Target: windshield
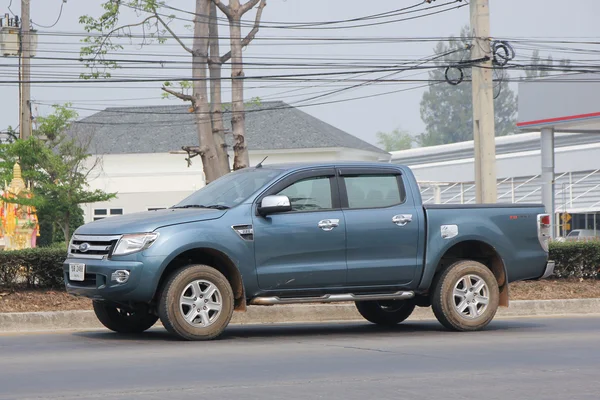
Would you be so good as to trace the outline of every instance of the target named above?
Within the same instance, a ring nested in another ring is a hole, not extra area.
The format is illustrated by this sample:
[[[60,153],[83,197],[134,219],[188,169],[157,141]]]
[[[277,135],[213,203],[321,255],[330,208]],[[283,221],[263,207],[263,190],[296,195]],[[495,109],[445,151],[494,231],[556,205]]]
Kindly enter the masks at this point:
[[[274,169],[248,168],[227,174],[216,180],[189,196],[173,207],[174,208],[206,207],[213,208],[230,208],[239,205],[267,183],[281,173],[281,170]]]

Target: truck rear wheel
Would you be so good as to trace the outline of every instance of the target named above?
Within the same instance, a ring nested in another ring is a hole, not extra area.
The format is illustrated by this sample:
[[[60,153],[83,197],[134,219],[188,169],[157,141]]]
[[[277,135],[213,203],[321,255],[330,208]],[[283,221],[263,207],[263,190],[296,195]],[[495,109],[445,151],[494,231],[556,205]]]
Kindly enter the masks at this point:
[[[489,324],[496,314],[499,302],[499,290],[497,280],[491,271],[484,265],[478,262],[468,260],[456,262],[442,272],[433,288],[432,299],[432,309],[438,321],[448,329],[459,331],[473,331],[482,329]]]
[[[159,311],[160,319],[167,330],[185,340],[209,340],[218,337],[228,325],[233,315],[234,303],[233,291],[227,279],[218,271],[210,266],[202,265],[190,265],[177,272],[166,282],[160,298]]]
[[[415,308],[414,302],[410,300],[389,300],[385,301],[359,301],[355,302],[356,307],[361,315],[370,322],[381,325],[392,326],[402,322],[408,318],[411,315]]]
[[[156,315],[149,313],[147,307],[141,307],[136,310],[128,310],[109,303],[98,301],[93,301],[93,307],[95,314],[100,322],[107,328],[113,331],[121,333],[141,333],[152,327],[156,323],[158,319]]]

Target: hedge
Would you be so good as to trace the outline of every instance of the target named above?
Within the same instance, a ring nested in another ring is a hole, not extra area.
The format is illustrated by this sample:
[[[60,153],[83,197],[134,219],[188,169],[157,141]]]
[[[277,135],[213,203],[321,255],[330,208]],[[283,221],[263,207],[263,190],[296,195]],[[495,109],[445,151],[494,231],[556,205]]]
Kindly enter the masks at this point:
[[[571,278],[596,279],[600,278],[600,241],[589,241],[585,242],[550,242],[550,259],[554,260],[556,264],[554,277],[559,278]]]
[[[0,251],[0,287],[11,288],[60,288],[64,287],[64,282],[62,268],[62,264],[66,257],[66,247],[62,244],[48,247],[21,250],[5,251]]]
[[[66,255],[66,247],[63,243],[49,247],[12,251],[0,251],[0,287],[11,288],[53,288],[57,289],[64,288],[62,265]],[[591,242],[550,242],[550,258],[556,262],[554,278],[573,278],[600,279],[600,240]]]

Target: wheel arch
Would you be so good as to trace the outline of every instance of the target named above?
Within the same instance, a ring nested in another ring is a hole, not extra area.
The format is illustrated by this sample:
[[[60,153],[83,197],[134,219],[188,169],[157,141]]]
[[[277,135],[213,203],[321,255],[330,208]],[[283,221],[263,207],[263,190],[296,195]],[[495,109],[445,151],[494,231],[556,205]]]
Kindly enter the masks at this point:
[[[497,280],[500,293],[499,306],[507,307],[509,303],[509,289],[507,271],[505,263],[502,257],[495,247],[485,241],[476,239],[471,239],[458,242],[454,244],[445,251],[438,261],[432,285],[432,288],[440,274],[455,262],[461,260],[471,260],[479,262],[486,266],[493,273]]]
[[[204,264],[216,269],[224,275],[229,282],[232,288],[235,300],[234,307],[234,311],[246,311],[246,299],[243,278],[239,269],[233,260],[227,254],[213,248],[205,247],[197,247],[189,249],[182,250],[169,261],[162,271],[154,296],[155,301],[160,297],[163,286],[174,273],[184,267],[191,264]]]

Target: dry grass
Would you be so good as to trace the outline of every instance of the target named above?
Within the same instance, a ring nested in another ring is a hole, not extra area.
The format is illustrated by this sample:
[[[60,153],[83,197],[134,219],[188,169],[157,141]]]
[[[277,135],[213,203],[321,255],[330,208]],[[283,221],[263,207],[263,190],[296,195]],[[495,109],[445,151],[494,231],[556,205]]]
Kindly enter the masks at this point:
[[[560,299],[595,298],[600,298],[600,280],[565,280],[551,280],[535,281],[517,282],[510,285],[510,300],[537,300]]]
[[[12,291],[0,289],[0,312],[24,312],[47,311],[87,310],[91,309],[91,301],[88,299],[75,297],[61,291],[35,290],[28,290]]]
[[[61,291],[35,290],[27,290],[13,291],[0,289],[0,312],[60,311],[75,310],[91,310],[91,300],[71,296]],[[600,298],[600,280],[588,280],[584,281],[574,280],[546,280],[542,281],[517,282],[510,285],[510,300],[519,300],[572,299],[581,298]]]

